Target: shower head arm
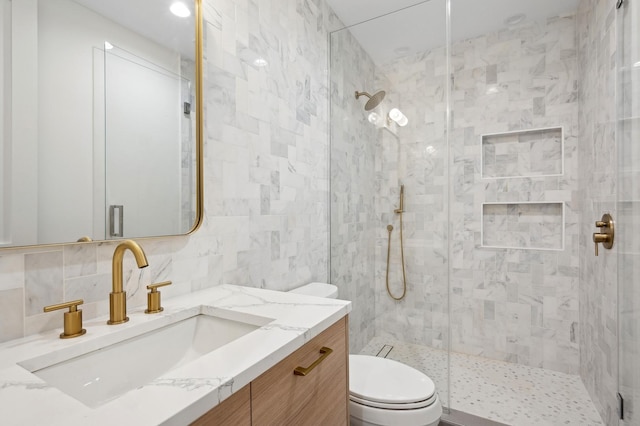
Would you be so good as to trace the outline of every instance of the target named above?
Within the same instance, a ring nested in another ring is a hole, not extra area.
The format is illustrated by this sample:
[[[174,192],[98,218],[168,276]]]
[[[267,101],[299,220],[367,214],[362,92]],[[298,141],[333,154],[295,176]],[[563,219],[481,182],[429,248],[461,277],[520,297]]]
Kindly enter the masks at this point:
[[[364,92],[355,91],[355,98],[358,99],[359,99],[359,97],[364,95],[370,99],[373,96],[368,93],[363,91]]]

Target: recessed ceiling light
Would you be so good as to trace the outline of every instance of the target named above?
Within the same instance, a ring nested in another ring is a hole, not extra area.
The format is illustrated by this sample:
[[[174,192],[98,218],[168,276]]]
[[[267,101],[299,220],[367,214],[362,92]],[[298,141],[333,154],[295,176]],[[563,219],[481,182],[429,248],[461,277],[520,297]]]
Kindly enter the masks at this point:
[[[106,50],[110,50],[113,49],[114,46],[109,42],[107,41],[104,42],[104,47]]]
[[[514,26],[522,22],[526,19],[526,15],[523,13],[520,13],[510,16],[504,20],[504,23],[508,26]]]
[[[191,12],[187,6],[182,2],[174,2],[170,7],[170,11],[175,15],[179,17],[187,17],[191,15]]]

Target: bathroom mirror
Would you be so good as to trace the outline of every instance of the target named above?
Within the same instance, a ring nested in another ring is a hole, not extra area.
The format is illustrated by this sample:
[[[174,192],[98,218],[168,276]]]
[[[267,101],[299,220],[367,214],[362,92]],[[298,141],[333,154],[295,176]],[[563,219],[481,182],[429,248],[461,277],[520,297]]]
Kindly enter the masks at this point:
[[[198,228],[202,216],[202,24],[200,0],[50,0],[0,0],[0,247],[9,247],[188,234]]]

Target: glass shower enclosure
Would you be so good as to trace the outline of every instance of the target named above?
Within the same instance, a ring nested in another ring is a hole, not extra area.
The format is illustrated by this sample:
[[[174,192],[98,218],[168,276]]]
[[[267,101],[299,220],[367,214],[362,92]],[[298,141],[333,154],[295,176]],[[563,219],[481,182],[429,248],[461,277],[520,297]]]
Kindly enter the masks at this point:
[[[640,230],[640,151],[637,147],[640,88],[640,9],[632,1],[606,2],[583,0],[495,2],[496,8],[475,0],[429,0],[381,15],[363,9],[360,18],[330,33],[330,281],[339,287],[339,297],[353,301],[350,323],[350,352],[394,358],[427,374],[434,381],[444,407],[509,424],[638,425],[635,407],[640,406],[640,292],[636,281],[640,273],[638,234]],[[603,213],[612,213],[618,233],[611,251],[600,245],[596,256],[592,236]]]
[[[619,388],[618,401],[621,412],[621,425],[635,425],[640,423],[640,414],[637,409],[640,405],[640,288],[638,284],[640,276],[640,245],[638,237],[640,233],[640,149],[637,144],[640,137],[640,38],[640,4],[624,0],[617,11],[618,29],[617,46],[618,50],[617,59],[618,80],[617,114],[618,182],[617,206],[618,214],[618,228],[625,231],[619,234],[618,249],[618,378]]]
[[[449,81],[447,0],[431,0],[333,32],[330,37],[330,139],[330,212],[331,216],[330,249],[330,281],[339,287],[339,297],[354,301],[350,319],[350,352],[377,355],[393,350],[393,357],[426,373],[434,381],[443,405],[448,406],[449,286],[449,183],[447,130]],[[372,109],[366,98],[385,91],[384,100]],[[405,30],[401,32],[385,30],[400,26]],[[393,299],[402,296],[406,287],[406,295],[399,301]],[[357,97],[357,92],[368,92]],[[401,204],[401,191],[405,201]]]

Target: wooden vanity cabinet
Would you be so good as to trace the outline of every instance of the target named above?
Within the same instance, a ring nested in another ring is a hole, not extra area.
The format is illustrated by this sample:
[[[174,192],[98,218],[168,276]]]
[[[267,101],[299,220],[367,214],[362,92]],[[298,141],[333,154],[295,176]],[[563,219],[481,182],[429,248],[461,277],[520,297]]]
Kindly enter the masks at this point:
[[[291,425],[300,426],[345,426],[349,424],[348,400],[348,318],[344,317],[253,381],[247,386],[224,401],[192,424],[200,426],[228,425],[281,426]],[[309,367],[322,355],[320,351],[324,346],[333,350],[305,376],[295,375],[294,370],[298,367]],[[231,418],[230,414],[238,414]]]
[[[330,425],[335,426],[348,424],[348,378],[347,321],[346,316],[333,325],[255,380],[251,384],[252,424],[256,426],[271,425]],[[307,367],[320,357],[320,350],[323,346],[334,350],[306,376],[294,376],[294,369],[299,366]]]
[[[251,404],[250,385],[247,385],[235,393],[192,423],[191,426],[251,426]]]

